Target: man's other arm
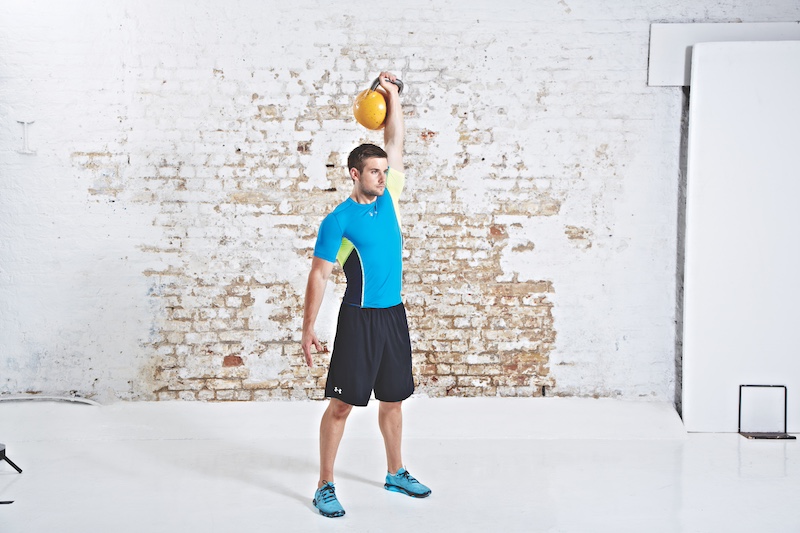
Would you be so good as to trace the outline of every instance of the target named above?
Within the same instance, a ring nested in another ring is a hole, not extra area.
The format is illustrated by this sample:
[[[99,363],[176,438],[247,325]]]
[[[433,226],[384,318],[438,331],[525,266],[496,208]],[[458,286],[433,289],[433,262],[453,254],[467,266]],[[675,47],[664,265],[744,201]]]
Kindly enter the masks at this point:
[[[322,259],[315,256],[312,260],[312,266],[309,274],[305,298],[302,337],[301,343],[307,365],[312,368],[313,362],[311,351],[311,345],[315,347],[317,353],[325,351],[314,330],[315,322],[322,302],[327,281],[332,271],[334,263]]]

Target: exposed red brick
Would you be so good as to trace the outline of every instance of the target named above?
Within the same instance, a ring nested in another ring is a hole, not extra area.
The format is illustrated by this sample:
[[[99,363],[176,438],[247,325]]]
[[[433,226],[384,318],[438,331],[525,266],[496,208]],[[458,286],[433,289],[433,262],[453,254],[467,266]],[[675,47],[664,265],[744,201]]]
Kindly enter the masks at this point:
[[[229,355],[224,357],[223,362],[223,367],[234,367],[243,366],[244,362],[240,356],[233,355]]]
[[[491,235],[496,237],[505,236],[506,234],[505,230],[503,227],[495,225],[491,225],[489,229]]]

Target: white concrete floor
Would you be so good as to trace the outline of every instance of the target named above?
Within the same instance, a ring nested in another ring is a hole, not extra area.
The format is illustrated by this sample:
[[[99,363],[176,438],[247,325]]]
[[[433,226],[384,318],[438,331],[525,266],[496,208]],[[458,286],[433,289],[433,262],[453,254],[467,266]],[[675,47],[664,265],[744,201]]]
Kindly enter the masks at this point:
[[[0,500],[15,500],[11,505],[0,505],[0,529],[2,533],[312,531],[448,532],[452,531],[557,532],[800,532],[800,446],[797,441],[751,441],[734,434],[687,434],[674,410],[667,404],[575,399],[411,399],[406,404],[404,456],[409,471],[434,490],[430,498],[417,500],[381,488],[386,465],[376,421],[378,405],[352,411],[337,463],[337,493],[348,514],[338,519],[322,518],[310,504],[317,479],[317,430],[324,402],[198,403],[120,403],[102,407],[63,402],[0,402],[0,441],[7,445],[7,455],[24,470],[21,475],[0,461]]]

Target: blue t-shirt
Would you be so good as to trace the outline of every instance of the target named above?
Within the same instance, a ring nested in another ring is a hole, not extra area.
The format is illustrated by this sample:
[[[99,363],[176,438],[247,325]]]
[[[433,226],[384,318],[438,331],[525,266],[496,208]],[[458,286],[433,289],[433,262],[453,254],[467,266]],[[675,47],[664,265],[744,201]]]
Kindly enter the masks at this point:
[[[347,278],[347,286],[343,300],[345,303],[366,308],[388,308],[401,303],[402,275],[402,235],[397,203],[404,186],[404,174],[390,168],[387,174],[385,193],[370,204],[360,204],[349,198],[334,209],[321,223],[314,251],[315,256],[330,262],[340,262]]]

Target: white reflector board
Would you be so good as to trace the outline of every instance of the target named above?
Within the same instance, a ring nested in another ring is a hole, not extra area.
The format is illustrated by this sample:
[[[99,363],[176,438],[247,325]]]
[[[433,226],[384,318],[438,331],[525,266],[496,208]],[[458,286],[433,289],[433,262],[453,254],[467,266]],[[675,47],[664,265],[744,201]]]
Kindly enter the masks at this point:
[[[696,43],[711,42],[800,40],[800,22],[771,22],[769,23],[655,23],[651,25],[648,72],[648,86],[691,86],[690,79],[692,48]]]
[[[788,433],[800,432],[800,234],[800,42],[778,42],[697,43],[693,52],[688,136],[683,373],[683,418],[687,430],[698,432],[737,432],[738,388],[741,384],[787,385],[788,391]]]

